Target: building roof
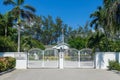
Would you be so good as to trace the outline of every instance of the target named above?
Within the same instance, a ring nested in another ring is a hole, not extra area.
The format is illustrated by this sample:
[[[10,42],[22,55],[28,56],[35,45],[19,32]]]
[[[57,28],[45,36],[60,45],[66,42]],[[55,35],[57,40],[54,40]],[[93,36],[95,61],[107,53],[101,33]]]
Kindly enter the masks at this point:
[[[56,49],[61,49],[59,48],[65,49],[69,49],[69,45],[66,43],[61,43],[51,48]]]

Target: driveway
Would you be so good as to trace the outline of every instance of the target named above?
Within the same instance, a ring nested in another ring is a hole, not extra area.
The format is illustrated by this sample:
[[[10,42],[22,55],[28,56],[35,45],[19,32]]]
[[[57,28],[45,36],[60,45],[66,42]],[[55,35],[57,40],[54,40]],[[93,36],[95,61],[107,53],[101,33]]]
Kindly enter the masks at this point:
[[[119,80],[120,78],[120,74],[116,74],[115,72],[103,70],[89,69],[28,69],[24,70],[16,70],[10,73],[4,74],[5,75],[0,75],[0,80]]]

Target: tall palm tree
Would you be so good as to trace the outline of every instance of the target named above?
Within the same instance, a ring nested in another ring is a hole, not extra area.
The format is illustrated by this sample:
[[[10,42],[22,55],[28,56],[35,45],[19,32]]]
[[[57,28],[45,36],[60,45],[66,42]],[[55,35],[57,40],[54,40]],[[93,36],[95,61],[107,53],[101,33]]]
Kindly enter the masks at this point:
[[[10,15],[8,11],[7,13],[1,16],[0,24],[4,27],[4,33],[5,37],[8,36],[8,29],[10,26],[11,28],[13,24],[12,23],[13,17],[11,16]]]
[[[110,29],[111,33],[111,35],[112,35],[119,31],[120,29],[120,0],[104,0],[104,4],[105,12],[107,16],[106,17],[107,21],[106,22],[106,27]]]
[[[98,7],[98,10],[94,12],[94,13],[90,15],[90,18],[92,18],[92,20],[90,24],[91,27],[94,27],[97,33],[102,30],[105,35],[106,39],[106,47],[108,51],[108,49],[107,45],[110,44],[108,42],[108,38],[110,33],[110,29],[108,28],[106,23],[107,21],[107,16],[105,10],[106,9],[102,7]]]
[[[20,31],[21,23],[23,19],[28,19],[26,20],[31,21],[33,18],[33,12],[35,12],[35,9],[32,7],[28,5],[23,5],[24,1],[25,0],[4,0],[3,4],[4,3],[6,5],[12,5],[13,7],[14,8],[10,11],[13,16],[14,16],[16,21],[17,21],[18,33],[18,52],[20,52]],[[26,9],[27,9],[27,10],[26,11]]]
[[[87,47],[92,48],[93,48],[94,51],[96,48],[102,49],[101,48],[100,43],[103,39],[104,38],[104,34],[100,32],[96,32],[93,34],[88,38]]]
[[[100,7],[98,7],[98,10],[91,14],[90,17],[91,19],[92,17],[92,20],[90,24],[91,27],[94,27],[95,30],[99,30],[100,28],[104,28],[104,31],[105,29],[104,25],[105,26],[106,19],[104,18],[106,18],[104,8]]]
[[[91,13],[91,17],[94,19],[91,21],[91,26],[95,25],[93,26],[98,29],[98,28],[102,28],[104,31],[106,38],[106,44],[107,42],[106,46],[107,48],[108,42],[108,38],[112,40],[113,40],[113,39],[117,32],[118,34],[120,30],[120,0],[104,0],[104,4],[101,8],[100,6],[97,11],[95,11],[92,15]]]

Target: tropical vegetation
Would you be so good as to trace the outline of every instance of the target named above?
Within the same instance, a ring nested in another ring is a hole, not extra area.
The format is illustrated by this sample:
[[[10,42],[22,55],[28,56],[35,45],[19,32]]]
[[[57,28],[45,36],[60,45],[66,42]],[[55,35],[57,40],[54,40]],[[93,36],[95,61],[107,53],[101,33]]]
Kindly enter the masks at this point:
[[[109,61],[108,71],[109,70],[115,70],[120,71],[120,63],[117,61]]]
[[[45,49],[44,45],[55,45],[61,41],[62,31],[63,31],[65,38],[65,42],[67,43],[73,48],[79,49],[79,50],[83,48],[89,48],[93,49],[93,51],[99,50],[100,51],[120,51],[120,5],[120,1],[118,0],[103,0],[103,5],[98,7],[95,12],[91,13],[90,16],[90,22],[86,21],[86,24],[83,26],[78,26],[78,28],[74,29],[72,28],[75,26],[68,26],[70,25],[64,23],[62,19],[59,17],[54,18],[51,16],[50,15],[46,16],[39,16],[35,14],[35,10],[36,11],[32,6],[28,5],[24,5],[24,1],[26,0],[4,0],[3,3],[7,7],[10,5],[14,6],[13,7],[11,10],[6,13],[2,14],[0,14],[0,52],[13,51],[23,51],[28,50],[32,48],[38,48]]]

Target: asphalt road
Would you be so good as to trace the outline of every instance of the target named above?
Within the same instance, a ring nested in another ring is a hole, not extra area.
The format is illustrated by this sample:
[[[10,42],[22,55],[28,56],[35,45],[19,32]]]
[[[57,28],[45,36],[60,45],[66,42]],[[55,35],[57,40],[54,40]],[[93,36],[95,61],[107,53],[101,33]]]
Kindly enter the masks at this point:
[[[88,69],[28,69],[24,70],[16,70],[6,74],[0,75],[0,80],[119,80],[120,78],[120,74],[116,74],[115,72],[104,70]]]

